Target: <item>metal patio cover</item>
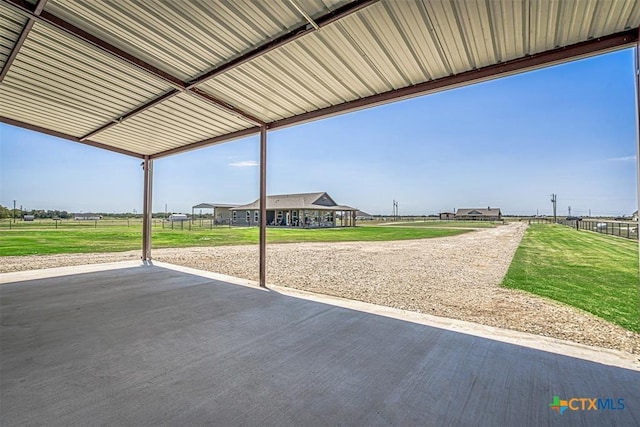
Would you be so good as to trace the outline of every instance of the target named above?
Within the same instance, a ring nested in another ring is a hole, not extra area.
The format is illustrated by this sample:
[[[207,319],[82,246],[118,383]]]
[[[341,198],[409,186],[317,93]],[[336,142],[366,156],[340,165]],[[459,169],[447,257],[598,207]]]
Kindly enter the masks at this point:
[[[152,159],[253,134],[363,108],[630,46],[637,40],[640,21],[640,2],[633,0],[573,0],[569,1],[499,0],[458,1],[402,0],[231,0],[227,1],[143,0],[0,0],[0,121],[141,158]]]

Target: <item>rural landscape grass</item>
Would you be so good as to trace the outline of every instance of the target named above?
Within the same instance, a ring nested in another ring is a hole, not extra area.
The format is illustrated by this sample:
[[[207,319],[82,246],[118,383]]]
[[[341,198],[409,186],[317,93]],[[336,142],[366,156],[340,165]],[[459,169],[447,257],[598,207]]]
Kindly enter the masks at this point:
[[[59,254],[65,253],[113,252],[140,249],[142,235],[140,227],[113,226],[95,228],[87,226],[55,229],[20,229],[5,230],[0,233],[0,256]],[[272,243],[368,241],[385,241],[430,238],[457,235],[471,230],[457,229],[402,227],[390,227],[360,226],[358,227],[314,229],[282,229],[268,228],[267,233],[267,242]],[[156,226],[153,230],[153,248],[167,248],[253,244],[257,244],[259,239],[258,227],[224,227],[184,229],[163,228]]]
[[[640,300],[638,280],[638,242],[574,229],[558,225],[535,224],[530,226],[524,236],[503,282],[503,286],[527,291],[537,295],[553,299],[587,311],[632,331],[640,332]]]

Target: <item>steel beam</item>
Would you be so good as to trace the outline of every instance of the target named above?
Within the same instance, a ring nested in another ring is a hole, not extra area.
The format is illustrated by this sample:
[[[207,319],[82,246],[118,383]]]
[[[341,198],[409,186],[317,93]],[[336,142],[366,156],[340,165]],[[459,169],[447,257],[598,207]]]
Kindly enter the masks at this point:
[[[173,89],[168,92],[143,104],[136,108],[123,115],[117,119],[102,126],[79,138],[80,141],[84,141],[87,139],[92,137],[101,132],[121,123],[126,120],[138,114],[151,108],[156,105],[181,93],[181,90]]]
[[[28,17],[24,27],[15,43],[0,72],[0,83],[3,81],[26,39],[35,22],[34,18]],[[34,16],[40,15],[48,0],[39,0],[36,4],[32,12]]]
[[[561,63],[623,48],[634,44],[638,39],[638,30],[635,29],[583,42],[533,55],[430,81],[362,98],[268,123],[269,129],[277,129],[371,107],[436,92],[490,80]]]
[[[266,171],[267,129],[265,125],[260,128],[260,193],[259,206],[260,212],[259,221],[259,281],[260,287],[266,287],[266,202]]]
[[[89,140],[80,140],[80,138],[64,133],[21,121],[6,117],[0,115],[0,122],[14,126],[23,128],[48,135],[67,140],[106,150],[133,157],[138,158],[144,158],[144,155],[138,153]]]
[[[167,150],[151,155],[152,160],[172,155],[194,150],[217,144],[230,141],[248,136],[254,135],[260,132],[260,127],[252,127],[250,128],[238,131],[228,134],[221,135],[216,137],[209,138],[183,146]]]
[[[193,94],[197,97],[226,111],[231,114],[235,115],[256,125],[261,126],[265,125],[265,122],[248,113],[247,113],[236,107],[205,92],[200,89],[196,88],[192,88],[188,91]]]
[[[142,261],[151,261],[151,252],[152,208],[152,195],[153,173],[153,160],[150,159],[149,156],[145,156],[143,161],[144,179],[143,222]]]
[[[187,84],[186,88],[192,88],[234,68],[294,41],[312,32],[317,31],[315,27],[306,23],[299,26],[291,31],[272,40],[222,65],[215,68],[192,80]],[[380,1],[378,0],[355,0],[313,20],[319,29],[346,17]]]

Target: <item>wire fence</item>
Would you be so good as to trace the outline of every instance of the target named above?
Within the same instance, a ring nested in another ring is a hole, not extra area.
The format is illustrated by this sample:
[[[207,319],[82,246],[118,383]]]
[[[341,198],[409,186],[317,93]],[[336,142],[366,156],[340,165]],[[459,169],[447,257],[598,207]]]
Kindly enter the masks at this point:
[[[46,230],[55,229],[78,230],[82,229],[133,228],[142,229],[142,218],[120,218],[118,219],[97,219],[85,220],[63,219],[37,219],[30,221],[7,219],[0,219],[0,231],[5,230]],[[218,220],[211,218],[195,218],[182,221],[173,221],[163,218],[152,218],[152,227],[156,229],[181,230],[204,229],[211,229],[217,227],[229,226],[229,220]]]
[[[585,230],[599,233],[609,235],[621,237],[634,240],[638,240],[638,222],[617,221],[593,219],[569,220],[558,220],[558,223],[579,230]]]

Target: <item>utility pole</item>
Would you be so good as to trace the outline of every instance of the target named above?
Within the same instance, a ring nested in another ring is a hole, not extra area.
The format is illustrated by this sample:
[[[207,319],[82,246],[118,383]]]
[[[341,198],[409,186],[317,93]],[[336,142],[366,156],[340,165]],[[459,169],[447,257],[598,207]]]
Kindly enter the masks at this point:
[[[16,200],[13,200],[13,212],[12,210],[13,218],[13,222],[15,225],[16,221]]]
[[[557,194],[552,194],[551,197],[551,201],[553,205],[553,209],[554,225],[557,221],[556,209],[557,201]]]
[[[591,209],[589,209],[589,215],[587,216],[591,217]]]
[[[568,216],[571,216],[571,206],[568,206]]]

